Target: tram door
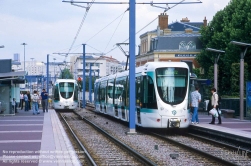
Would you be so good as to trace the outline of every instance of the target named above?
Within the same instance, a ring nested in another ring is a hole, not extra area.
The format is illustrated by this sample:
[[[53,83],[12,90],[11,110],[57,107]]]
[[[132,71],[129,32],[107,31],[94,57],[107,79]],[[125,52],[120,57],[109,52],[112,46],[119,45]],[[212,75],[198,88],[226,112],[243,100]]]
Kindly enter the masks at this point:
[[[138,124],[141,124],[141,120],[140,113],[141,105],[140,107],[141,99],[140,101],[141,97],[141,82],[142,76],[138,76],[138,78],[137,76],[135,80],[136,82],[135,86],[136,90],[135,88],[136,96],[136,104],[137,116],[137,120]]]
[[[142,77],[141,86],[141,104],[141,112],[151,112],[151,110],[156,109],[157,109],[157,104],[156,95],[154,87],[154,84],[152,78],[149,76],[144,76]]]

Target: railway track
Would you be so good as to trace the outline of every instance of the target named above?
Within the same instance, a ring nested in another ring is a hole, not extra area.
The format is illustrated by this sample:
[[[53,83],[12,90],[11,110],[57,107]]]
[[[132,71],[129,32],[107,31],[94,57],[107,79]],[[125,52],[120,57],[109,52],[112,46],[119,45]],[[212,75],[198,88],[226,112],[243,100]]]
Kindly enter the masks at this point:
[[[174,144],[178,147],[191,152],[196,153],[195,158],[199,156],[200,156],[204,159],[202,159],[203,163],[202,165],[208,165],[212,164],[221,165],[251,165],[249,151],[245,150],[247,149],[242,149],[236,146],[232,146],[225,143],[226,144],[218,142],[220,141],[215,141],[207,140],[201,137],[196,137],[190,134],[190,138],[184,138],[184,136],[178,135],[179,138],[162,138],[160,139],[165,140],[165,144],[167,142]],[[182,152],[176,151],[176,152],[169,155],[172,159],[174,158],[178,158],[181,156],[187,155],[186,152]],[[155,149],[161,149],[165,146],[169,146],[170,145],[161,144],[157,144],[157,142],[155,146],[154,144]],[[152,133],[147,133],[147,135],[152,135],[152,136],[160,138],[160,136],[155,135]],[[157,165],[163,165],[158,161],[154,161],[159,164]],[[110,119],[114,121],[114,119],[108,118],[109,119]],[[143,134],[141,133],[137,133],[141,135]],[[152,156],[148,156],[149,159]],[[94,116],[98,116],[100,115],[96,115]],[[118,123],[117,121],[114,123]],[[167,136],[163,136],[161,137],[165,137]],[[195,140],[196,138],[197,142]]]
[[[62,113],[61,116],[64,120],[69,129],[74,136],[80,146],[85,153],[88,160],[89,165],[156,165],[156,164],[133,149],[126,145],[122,142],[115,138],[105,131],[84,118],[72,113]]]
[[[186,136],[178,135],[170,136],[152,132],[144,131],[145,132],[155,136],[168,142],[171,142],[179,146],[192,152],[194,152],[200,155],[204,156],[209,159],[217,162],[217,164],[227,165],[231,166],[232,165],[251,165],[251,160],[250,155],[247,154],[250,152],[245,149],[241,149],[235,146],[213,140],[199,136],[193,134],[189,134]]]

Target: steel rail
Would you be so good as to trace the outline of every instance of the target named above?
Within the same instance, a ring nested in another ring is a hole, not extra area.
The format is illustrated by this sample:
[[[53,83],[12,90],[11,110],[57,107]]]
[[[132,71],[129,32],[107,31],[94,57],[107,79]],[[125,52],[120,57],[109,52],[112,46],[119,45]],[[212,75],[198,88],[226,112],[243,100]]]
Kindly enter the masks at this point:
[[[72,130],[70,126],[67,122],[63,115],[60,113],[59,113],[64,122],[70,131],[72,135],[77,142],[81,148],[85,153],[86,156],[89,161],[89,163],[93,166],[97,166],[97,165],[89,153],[81,142],[78,138],[74,131]]]
[[[157,164],[152,161],[144,156],[140,153],[136,151],[132,148],[127,145],[114,137],[108,133],[104,130],[99,127],[93,123],[75,112],[72,112],[78,116],[87,123],[89,124],[98,131],[111,140],[121,147],[126,150],[130,153],[137,157],[137,158],[145,164],[151,166],[156,166]]]
[[[208,138],[194,134],[190,133],[187,133],[187,135],[200,139],[206,140],[206,141],[220,146],[224,146],[230,149],[235,150],[246,151],[247,156],[250,157],[251,157],[251,151],[247,149],[238,147],[233,145],[218,141]]]
[[[200,155],[202,155],[215,161],[221,163],[225,165],[231,166],[235,166],[237,165],[233,163],[222,159],[222,158],[217,157],[205,152],[194,148],[179,142],[169,138],[163,136],[156,133],[143,131],[145,132],[160,138],[165,141],[171,142],[172,143],[185,149],[189,149],[187,150],[192,151]]]

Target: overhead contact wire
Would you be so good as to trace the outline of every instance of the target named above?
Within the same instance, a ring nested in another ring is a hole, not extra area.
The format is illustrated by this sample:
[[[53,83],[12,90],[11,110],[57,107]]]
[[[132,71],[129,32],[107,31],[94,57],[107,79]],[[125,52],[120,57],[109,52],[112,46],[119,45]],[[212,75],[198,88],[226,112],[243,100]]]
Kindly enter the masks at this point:
[[[74,38],[69,50],[68,49],[68,53],[65,57],[66,60],[66,58],[70,52],[73,46],[74,45],[77,38],[82,28],[83,24],[85,20],[89,10],[95,0],[91,0],[93,1],[91,2],[90,3],[87,7],[87,9],[83,18],[80,25]]]
[[[125,12],[124,13],[117,26],[111,37],[106,46],[104,50],[104,52],[105,52],[110,42],[118,28],[124,16]]]
[[[86,43],[89,41],[101,32],[114,22],[119,18],[122,16],[124,16],[125,12],[129,10],[128,9],[120,15],[108,24],[98,32],[86,41]]]

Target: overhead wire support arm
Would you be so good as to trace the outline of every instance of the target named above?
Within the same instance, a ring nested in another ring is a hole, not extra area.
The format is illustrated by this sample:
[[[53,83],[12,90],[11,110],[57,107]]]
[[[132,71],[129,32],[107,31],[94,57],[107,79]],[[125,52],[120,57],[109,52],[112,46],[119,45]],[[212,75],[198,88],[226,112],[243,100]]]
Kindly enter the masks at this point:
[[[71,5],[83,8],[85,8],[87,12],[89,9],[91,8],[89,7],[83,6],[75,4],[74,3],[73,1],[71,4]]]
[[[123,45],[129,45],[129,43],[117,43],[116,45],[124,54],[127,58],[125,70],[127,70],[128,63],[129,57],[129,52],[128,55],[126,51],[124,51],[124,49],[120,46]]]
[[[119,49],[123,52],[125,56],[129,56],[130,55],[125,52],[127,51],[123,51],[125,50],[120,46],[123,45],[129,45],[129,43],[118,43],[115,45],[117,45]]]

